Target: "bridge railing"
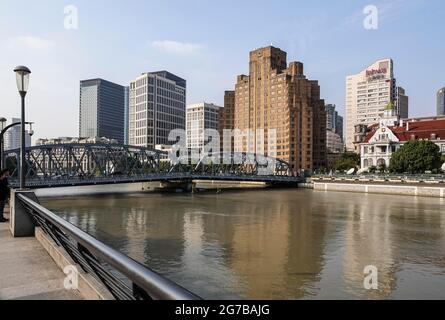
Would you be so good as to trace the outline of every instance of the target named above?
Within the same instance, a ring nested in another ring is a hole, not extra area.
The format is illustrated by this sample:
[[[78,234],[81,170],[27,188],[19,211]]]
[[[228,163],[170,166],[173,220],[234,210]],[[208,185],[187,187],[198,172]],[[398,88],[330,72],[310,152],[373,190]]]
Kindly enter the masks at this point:
[[[405,183],[414,182],[436,182],[440,183],[445,181],[445,174],[374,174],[368,173],[366,174],[355,174],[351,175],[343,174],[335,174],[331,175],[327,174],[323,174],[315,175],[311,177],[314,180],[357,180],[370,181],[407,182]]]
[[[86,272],[92,275],[104,285],[117,300],[200,300],[198,296],[162,276],[136,261],[106,245],[55,214],[38,203],[21,194],[17,194],[17,198],[33,218],[36,224],[55,241],[57,245],[63,247],[75,262]]]
[[[92,178],[76,177],[61,177],[52,179],[48,178],[44,179],[40,178],[28,178],[25,185],[29,188],[53,187],[64,186],[89,185],[142,182],[170,180],[198,180],[202,179],[229,180],[240,181],[238,180],[255,181],[286,182],[298,182],[304,179],[300,178],[302,177],[285,175],[259,175],[240,173],[235,174],[219,173],[212,173],[174,172],[170,173],[156,173],[133,175],[117,175],[106,177],[96,177]],[[13,177],[9,181],[12,186],[19,186],[19,180]]]

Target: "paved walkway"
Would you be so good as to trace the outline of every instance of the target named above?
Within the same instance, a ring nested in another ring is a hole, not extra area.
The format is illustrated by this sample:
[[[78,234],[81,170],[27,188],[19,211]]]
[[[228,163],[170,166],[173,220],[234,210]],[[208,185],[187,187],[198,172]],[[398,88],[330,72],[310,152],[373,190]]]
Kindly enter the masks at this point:
[[[37,300],[78,300],[82,298],[77,291],[68,291],[64,289],[63,282],[65,275],[57,266],[50,256],[35,238],[13,238],[9,230],[9,223],[0,223],[0,300],[16,299]]]

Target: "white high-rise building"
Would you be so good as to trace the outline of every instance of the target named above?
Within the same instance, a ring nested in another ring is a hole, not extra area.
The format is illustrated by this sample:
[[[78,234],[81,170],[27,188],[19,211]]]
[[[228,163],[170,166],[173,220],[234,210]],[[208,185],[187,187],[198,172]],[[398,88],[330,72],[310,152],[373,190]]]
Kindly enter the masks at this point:
[[[5,133],[4,142],[5,145],[4,148],[5,151],[11,150],[18,149],[21,147],[21,127],[22,126],[18,125],[11,128]],[[31,137],[27,129],[25,132],[25,147],[30,147],[31,145]],[[12,118],[12,123],[20,123],[22,119],[16,118]]]
[[[348,151],[354,151],[354,131],[356,125],[370,125],[378,122],[383,115],[386,106],[390,103],[396,104],[397,99],[396,80],[394,76],[392,59],[384,59],[376,62],[359,73],[355,75],[348,76],[346,80],[346,131],[345,135],[346,141],[346,147]]]
[[[168,140],[170,132],[175,129],[181,129],[185,130],[186,110],[186,80],[179,77],[166,71],[161,71],[157,72],[145,73],[130,83],[129,120],[129,145],[153,148],[157,145],[171,145],[175,143]]]
[[[203,103],[193,104],[187,106],[186,130],[187,134],[187,147],[189,148],[202,150],[202,149],[208,142],[205,135],[205,129],[212,129],[218,132],[219,128],[219,112],[221,107],[216,105],[212,103],[207,103]],[[218,147],[220,143],[218,140]]]

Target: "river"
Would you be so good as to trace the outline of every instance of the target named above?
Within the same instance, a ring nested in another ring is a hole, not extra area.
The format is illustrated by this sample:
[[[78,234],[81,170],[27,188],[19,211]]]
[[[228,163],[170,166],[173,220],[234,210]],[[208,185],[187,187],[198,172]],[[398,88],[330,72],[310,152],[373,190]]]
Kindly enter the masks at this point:
[[[445,299],[445,203],[444,199],[313,191],[304,189],[276,190],[191,194],[152,194],[118,195],[55,199],[43,199],[42,203],[85,231],[206,299]],[[366,290],[364,284],[366,266],[376,266],[378,290]]]

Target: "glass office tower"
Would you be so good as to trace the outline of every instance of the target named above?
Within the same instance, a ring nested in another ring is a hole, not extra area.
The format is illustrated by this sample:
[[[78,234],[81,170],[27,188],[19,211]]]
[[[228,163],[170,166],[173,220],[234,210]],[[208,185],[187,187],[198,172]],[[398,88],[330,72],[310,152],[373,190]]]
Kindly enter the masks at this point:
[[[102,79],[92,79],[80,81],[80,103],[79,126],[79,136],[84,138],[95,137],[104,137],[110,139],[115,139],[120,143],[124,143],[125,135],[125,87]]]

